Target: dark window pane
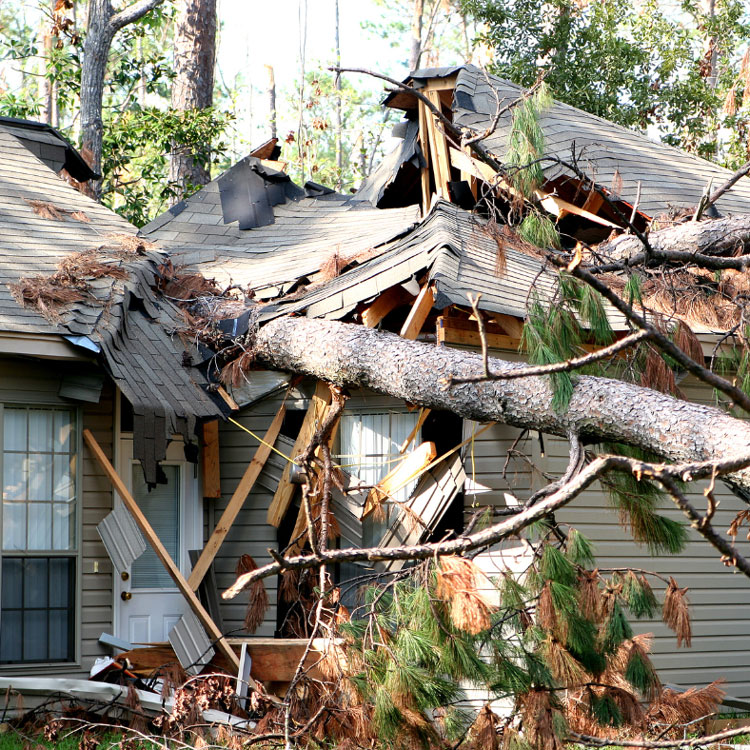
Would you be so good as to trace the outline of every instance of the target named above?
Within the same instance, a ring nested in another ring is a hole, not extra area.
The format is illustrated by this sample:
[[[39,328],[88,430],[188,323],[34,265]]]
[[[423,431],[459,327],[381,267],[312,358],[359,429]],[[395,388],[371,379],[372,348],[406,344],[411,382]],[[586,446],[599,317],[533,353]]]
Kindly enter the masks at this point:
[[[47,622],[48,612],[44,609],[24,610],[23,625],[23,661],[46,661],[48,657],[48,626]]]
[[[23,560],[16,558],[6,558],[2,560],[2,601],[1,605],[3,609],[8,608],[20,609],[23,604],[22,591],[23,593]]]
[[[20,661],[22,657],[21,649],[22,637],[22,611],[4,611],[0,620],[0,661],[5,662],[13,662]]]
[[[24,593],[24,608],[46,608],[48,605],[48,560],[45,558],[28,558],[25,562]]]
[[[50,558],[49,563],[49,607],[55,607],[66,608],[72,604],[73,573],[73,561],[69,558]]]
[[[72,628],[72,624],[71,611],[54,609],[49,611],[49,658],[51,661],[72,659],[72,644],[71,640]]]

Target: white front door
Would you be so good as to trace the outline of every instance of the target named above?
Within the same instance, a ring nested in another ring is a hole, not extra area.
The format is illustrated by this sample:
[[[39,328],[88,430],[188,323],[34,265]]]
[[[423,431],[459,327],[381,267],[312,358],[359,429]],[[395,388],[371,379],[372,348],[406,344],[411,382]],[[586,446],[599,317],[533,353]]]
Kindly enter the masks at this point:
[[[161,464],[169,482],[148,491],[140,464],[132,459],[132,440],[125,439],[121,441],[120,475],[159,538],[184,575],[188,577],[190,570],[188,550],[202,547],[202,509],[194,465],[185,461],[182,441],[172,441],[168,447],[167,459]],[[138,558],[124,576],[118,576],[115,585],[115,619],[118,636],[132,643],[167,642],[169,631],[189,608],[150,546],[146,552]]]

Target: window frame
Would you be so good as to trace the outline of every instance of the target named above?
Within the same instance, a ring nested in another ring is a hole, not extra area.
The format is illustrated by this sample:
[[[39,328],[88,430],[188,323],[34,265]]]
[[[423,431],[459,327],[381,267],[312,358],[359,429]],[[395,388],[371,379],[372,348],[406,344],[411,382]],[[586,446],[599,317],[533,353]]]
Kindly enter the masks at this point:
[[[3,663],[0,668],[5,672],[36,670],[43,667],[48,673],[68,672],[73,668],[79,668],[82,661],[82,601],[83,579],[83,480],[84,476],[83,455],[83,415],[80,406],[62,401],[46,400],[32,401],[28,399],[4,398],[0,405],[0,487],[4,487],[5,462],[4,457],[4,434],[5,408],[40,409],[54,411],[70,411],[74,420],[74,453],[76,460],[75,493],[73,500],[75,507],[74,531],[75,535],[75,549],[70,551],[58,550],[11,550],[5,551],[0,542],[0,567],[4,558],[44,558],[61,557],[72,559],[75,565],[73,591],[73,652],[72,661],[32,661],[9,663]],[[0,533],[3,527],[3,503],[0,501]],[[0,574],[0,607],[2,594],[2,578]]]

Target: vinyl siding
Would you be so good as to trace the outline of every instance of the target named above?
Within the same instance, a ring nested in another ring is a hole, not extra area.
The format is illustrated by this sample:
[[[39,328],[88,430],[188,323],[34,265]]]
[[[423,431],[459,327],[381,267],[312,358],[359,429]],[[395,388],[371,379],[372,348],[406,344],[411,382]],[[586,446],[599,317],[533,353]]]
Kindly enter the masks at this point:
[[[104,631],[111,632],[113,625],[112,575],[111,564],[96,531],[96,525],[112,508],[112,490],[107,478],[82,446],[80,455],[79,490],[80,568],[78,575],[80,582],[78,633],[81,658],[79,665],[44,667],[45,673],[62,674],[72,677],[85,677],[96,657],[107,654],[98,644],[98,637]],[[88,428],[92,431],[109,458],[112,454],[114,399],[114,386],[107,380],[98,404],[75,402],[59,397],[60,380],[64,375],[92,373],[91,365],[56,362],[34,362],[27,359],[1,358],[0,363],[0,402],[29,405],[40,404],[74,406],[80,406],[81,421],[80,428]],[[5,667],[19,674],[36,674],[43,668],[33,665],[22,667]],[[98,573],[93,572],[98,561]]]
[[[677,649],[673,633],[660,621],[633,621],[635,631],[654,633],[654,662],[663,681],[686,687],[706,684],[718,678],[726,679],[726,692],[733,697],[750,699],[750,587],[745,577],[735,573],[720,562],[718,553],[693,530],[689,529],[689,542],[684,552],[675,556],[652,556],[647,548],[634,543],[622,526],[606,495],[597,483],[556,514],[558,522],[572,524],[594,542],[599,568],[632,567],[647,569],[667,577],[674,576],[680,586],[687,586],[693,622],[692,648]],[[477,482],[487,486],[490,491],[476,496],[477,505],[504,505],[503,492],[511,491],[524,501],[528,496],[530,488],[540,481],[520,459],[511,457],[505,479],[502,473],[508,451],[520,431],[504,426],[495,426],[476,440],[474,447],[474,475]],[[555,478],[564,472],[568,459],[568,441],[543,435],[545,454],[543,458],[536,432],[516,447]],[[747,507],[719,481],[714,495],[721,501],[714,520],[714,527],[724,534],[737,511]],[[686,380],[680,385],[687,398],[696,401],[710,401],[711,389],[693,380]],[[707,483],[701,481],[693,486],[689,498],[698,509],[706,507],[702,492]],[[489,574],[498,564],[498,553],[490,552],[480,556],[477,561]],[[738,547],[743,554],[750,553],[746,530],[738,535]],[[683,523],[685,517],[665,503],[664,514]],[[465,455],[466,476],[472,478],[471,445]],[[659,599],[665,586],[657,579],[653,585]],[[473,423],[466,423],[464,437],[470,436]],[[471,493],[467,492],[467,506],[473,501]]]

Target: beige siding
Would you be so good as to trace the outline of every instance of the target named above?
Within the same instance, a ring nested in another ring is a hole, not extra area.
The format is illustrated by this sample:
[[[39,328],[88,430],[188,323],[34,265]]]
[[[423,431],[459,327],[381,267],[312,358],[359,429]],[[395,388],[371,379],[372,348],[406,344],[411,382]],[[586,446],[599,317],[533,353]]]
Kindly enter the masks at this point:
[[[79,477],[79,500],[81,567],[79,571],[80,589],[80,615],[78,619],[81,662],[76,668],[57,666],[44,669],[45,673],[63,673],[69,676],[86,676],[96,657],[105,654],[97,642],[102,631],[112,632],[112,584],[111,565],[95,528],[112,506],[112,492],[111,487],[99,468],[90,458],[86,450],[82,449]],[[0,360],[0,402],[29,405],[38,404],[60,404],[79,406],[82,414],[82,427],[91,429],[107,455],[111,458],[113,430],[113,386],[106,383],[99,404],[71,402],[58,396],[61,376],[70,374],[91,372],[92,365],[44,362],[8,358]],[[40,668],[32,665],[21,669],[14,667],[6,668],[22,674],[37,674]],[[95,562],[98,562],[99,572],[95,573]]]
[[[720,563],[718,554],[691,529],[687,549],[678,556],[651,556],[647,548],[634,543],[621,525],[604,492],[596,484],[555,515],[559,522],[573,524],[596,544],[597,563],[601,567],[637,567],[674,577],[682,587],[688,586],[693,620],[693,644],[691,649],[677,649],[673,634],[661,622],[634,621],[636,632],[654,632],[654,660],[663,681],[683,686],[702,685],[719,678],[727,679],[726,692],[735,697],[750,698],[750,587],[746,578]],[[501,475],[508,451],[519,430],[497,425],[474,442],[475,479],[492,490],[475,498],[478,504],[504,505],[503,492],[515,491],[522,500],[528,496],[532,475],[519,459],[511,458],[506,479]],[[568,444],[562,439],[544,436],[545,455],[543,459],[536,433],[518,447],[555,478],[564,472],[568,459]],[[747,507],[722,484],[717,482],[716,495],[721,501],[714,523],[717,530],[724,532],[737,511]],[[688,398],[707,401],[711,398],[710,390],[694,381],[680,385]],[[695,484],[690,497],[696,507],[705,509],[704,482]],[[750,554],[750,545],[744,532],[737,538],[741,553]],[[681,521],[685,520],[675,509],[665,506],[664,514]],[[470,448],[466,451],[465,464],[467,475],[472,476]],[[489,570],[494,564],[488,555],[477,559]],[[464,436],[470,435],[473,424],[468,422]],[[659,593],[665,585],[657,581],[655,587]],[[470,504],[473,498],[467,492],[466,503]]]
[[[250,553],[259,566],[272,561],[266,550],[278,547],[276,529],[266,523],[266,517],[273,495],[256,484],[250,494],[218,553],[214,565],[218,590],[223,591],[234,581],[236,564],[241,555]],[[205,501],[210,528],[218,521],[253,456],[259,444],[252,436],[230,423],[223,423],[220,428],[220,451],[222,499]],[[260,436],[264,435],[283,401],[283,393],[274,395],[240,412],[234,419]],[[222,614],[225,632],[232,632],[242,628],[247,600],[247,594],[241,594],[229,602],[222,602]],[[277,579],[272,577],[264,579],[270,604],[263,623],[256,632],[257,636],[273,636],[276,626],[276,611]]]

